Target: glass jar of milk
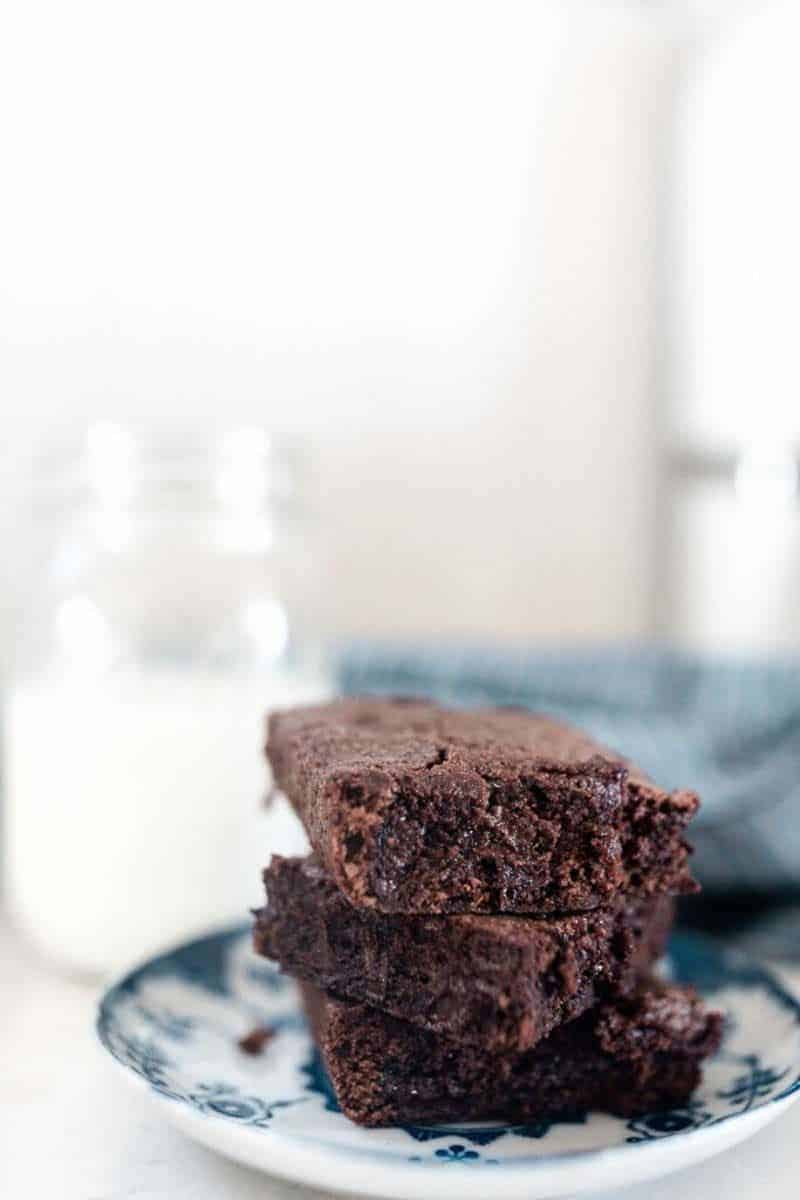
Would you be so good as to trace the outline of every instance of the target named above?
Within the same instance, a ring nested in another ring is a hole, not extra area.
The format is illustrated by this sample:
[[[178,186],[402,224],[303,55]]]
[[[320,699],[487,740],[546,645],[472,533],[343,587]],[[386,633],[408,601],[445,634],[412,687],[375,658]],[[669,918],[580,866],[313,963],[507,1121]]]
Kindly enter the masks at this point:
[[[152,433],[109,425],[91,427],[76,449],[43,457],[37,472],[36,499],[56,515],[55,530],[41,574],[26,603],[5,698],[5,828],[7,897],[16,922],[51,959],[75,970],[102,973],[221,922],[246,919],[248,907],[261,902],[260,871],[273,849],[302,850],[302,835],[285,807],[263,804],[269,785],[263,753],[264,719],[268,709],[323,698],[330,682],[312,638],[315,599],[321,590],[299,501],[297,452],[255,428],[205,435]]]

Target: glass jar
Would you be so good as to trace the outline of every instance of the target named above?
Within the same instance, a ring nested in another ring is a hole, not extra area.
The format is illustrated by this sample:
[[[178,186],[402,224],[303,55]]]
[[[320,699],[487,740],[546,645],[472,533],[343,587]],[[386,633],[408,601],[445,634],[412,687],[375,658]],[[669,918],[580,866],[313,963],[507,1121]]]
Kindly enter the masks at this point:
[[[796,215],[800,197],[800,173],[786,147],[792,144],[800,95],[795,49],[800,31],[800,11],[795,5],[703,5],[715,11],[703,25],[681,89],[674,140],[673,227],[668,267],[672,358],[669,369],[672,402],[665,425],[664,552],[660,594],[668,598],[661,629],[691,650],[717,654],[784,655],[800,649],[800,405],[796,402],[800,372],[796,348],[794,291],[800,263],[800,243]]]
[[[312,633],[320,587],[300,499],[297,452],[257,428],[204,435],[145,433],[110,425],[90,427],[79,447],[42,456],[34,486],[38,507],[57,519],[45,566],[24,607],[5,699],[6,885],[10,906],[18,923],[51,958],[77,970],[101,973],[222,921],[245,919],[248,907],[261,901],[260,871],[273,849],[303,850],[299,827],[284,808],[262,805],[267,785],[263,720],[269,709],[328,696],[331,684]]]

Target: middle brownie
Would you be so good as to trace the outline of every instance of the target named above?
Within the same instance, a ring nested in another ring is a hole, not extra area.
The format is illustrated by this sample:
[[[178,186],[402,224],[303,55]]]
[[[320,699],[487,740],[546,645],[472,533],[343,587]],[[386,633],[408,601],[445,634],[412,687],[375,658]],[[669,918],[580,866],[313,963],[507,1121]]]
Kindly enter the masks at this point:
[[[337,995],[364,1003],[439,1034],[495,1050],[527,1050],[557,1026],[582,1014],[609,994],[627,990],[663,952],[673,915],[673,902],[666,896],[620,902],[587,914],[545,918],[477,915],[433,916],[388,915],[351,906],[314,858],[274,858],[264,874],[269,904],[255,914],[254,945],[258,953],[278,961],[283,970]]]

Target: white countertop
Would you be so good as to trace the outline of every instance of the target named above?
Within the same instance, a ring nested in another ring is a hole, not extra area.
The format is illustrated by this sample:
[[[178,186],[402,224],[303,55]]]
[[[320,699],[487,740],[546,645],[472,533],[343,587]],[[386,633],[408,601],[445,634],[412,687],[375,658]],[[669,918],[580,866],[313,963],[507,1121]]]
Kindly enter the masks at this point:
[[[163,1121],[147,1097],[128,1087],[93,1039],[93,1010],[98,989],[53,975],[26,950],[4,922],[0,924],[0,1195],[11,1200],[209,1200],[319,1200],[324,1194],[285,1183],[232,1164],[189,1141]],[[798,1193],[800,1110],[800,1104],[748,1142],[703,1165],[627,1192],[625,1200],[676,1200],[690,1194],[694,1200],[750,1200],[757,1194],[772,1200],[796,1200]],[[800,989],[800,969],[787,974],[789,983]]]

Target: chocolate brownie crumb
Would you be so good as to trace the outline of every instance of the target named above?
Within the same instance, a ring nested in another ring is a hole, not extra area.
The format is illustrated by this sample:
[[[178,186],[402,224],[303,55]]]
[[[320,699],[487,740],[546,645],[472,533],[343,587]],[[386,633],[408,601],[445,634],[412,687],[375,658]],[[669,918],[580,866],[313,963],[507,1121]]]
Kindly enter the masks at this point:
[[[256,1026],[248,1033],[239,1039],[237,1043],[238,1047],[245,1053],[252,1056],[257,1056],[263,1053],[264,1049],[275,1036],[275,1030],[266,1026]]]

